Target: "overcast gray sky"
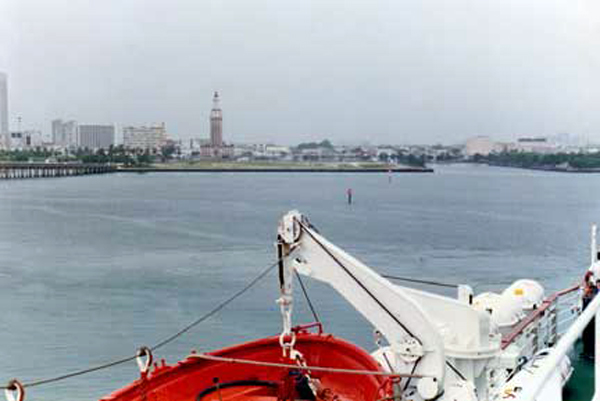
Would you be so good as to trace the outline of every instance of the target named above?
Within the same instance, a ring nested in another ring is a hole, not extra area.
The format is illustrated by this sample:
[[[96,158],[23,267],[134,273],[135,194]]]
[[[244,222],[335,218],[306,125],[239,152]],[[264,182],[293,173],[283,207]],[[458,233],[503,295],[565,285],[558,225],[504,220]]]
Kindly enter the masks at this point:
[[[180,137],[207,136],[212,90],[220,90],[223,100],[225,140],[250,142],[273,141],[284,143],[329,138],[335,142],[409,143],[456,142],[480,133],[506,139],[518,134],[541,135],[569,132],[600,141],[600,4],[597,0],[313,0],[0,0],[0,70],[9,73],[11,122],[21,115],[25,126],[50,131],[50,119],[61,117],[86,122],[129,124],[166,121],[169,132]]]

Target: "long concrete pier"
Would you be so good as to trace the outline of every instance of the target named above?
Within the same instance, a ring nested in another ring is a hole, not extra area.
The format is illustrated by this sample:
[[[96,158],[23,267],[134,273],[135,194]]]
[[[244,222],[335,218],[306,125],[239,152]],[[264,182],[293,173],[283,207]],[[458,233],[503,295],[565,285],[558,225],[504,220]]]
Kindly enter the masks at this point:
[[[118,169],[119,172],[136,173],[432,173],[435,171],[430,168],[413,168],[409,167],[403,168],[321,168],[316,167],[302,168],[259,168],[245,167],[237,168],[233,167],[219,168],[215,167],[189,168],[171,168],[149,167],[126,167]]]
[[[111,173],[117,171],[115,166],[108,164],[88,164],[66,163],[40,163],[18,162],[0,162],[0,179],[14,179],[39,178],[73,176]]]

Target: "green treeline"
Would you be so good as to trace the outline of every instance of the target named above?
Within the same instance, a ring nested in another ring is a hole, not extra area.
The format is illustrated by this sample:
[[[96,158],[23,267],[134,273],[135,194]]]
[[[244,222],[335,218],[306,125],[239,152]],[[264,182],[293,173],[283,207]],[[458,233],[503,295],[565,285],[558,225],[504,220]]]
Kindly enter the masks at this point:
[[[493,153],[487,156],[477,154],[471,159],[475,162],[484,162],[495,165],[529,168],[560,168],[591,169],[600,168],[600,152],[592,153],[561,153],[547,154],[511,151],[509,152]]]
[[[331,142],[327,139],[326,139],[318,143],[316,142],[311,142],[301,143],[295,147],[297,150],[314,149],[325,148],[333,151],[334,147]]]
[[[156,163],[162,163],[181,155],[180,149],[171,144],[156,150],[126,148],[122,145],[115,146],[111,145],[108,149],[102,149],[93,150],[86,148],[82,148],[67,150],[60,150],[39,147],[30,149],[0,150],[0,162],[47,162],[96,163],[113,163],[128,166],[144,167]],[[340,162],[340,157],[351,157],[353,161],[366,162],[397,163],[413,167],[425,167],[428,159],[425,154],[414,154],[403,150],[391,149],[387,152],[381,152],[377,158],[373,152],[366,151],[360,147],[349,150],[347,155],[345,151],[337,153],[329,140],[300,144],[295,150],[322,149],[329,153],[322,160],[320,156],[315,156],[315,161],[323,161]],[[298,157],[305,157],[298,162],[310,161],[311,154]]]
[[[0,150],[0,161],[24,162],[31,161],[43,161],[49,158],[57,158],[60,154],[60,152],[56,152],[45,148],[35,148],[37,149],[25,150]]]
[[[175,150],[173,147],[164,147],[161,151],[137,150],[127,149],[122,145],[117,146],[111,146],[107,149],[91,150],[87,148],[81,148],[66,153],[46,148],[40,148],[21,150],[4,150],[0,151],[0,161],[11,162],[42,162],[49,160],[61,162],[102,163],[114,163],[123,164],[129,166],[146,166],[151,164],[156,161],[161,161],[172,156]]]
[[[426,167],[426,155],[418,155],[402,153],[398,153],[390,156],[390,159],[398,163],[406,165],[413,167]]]

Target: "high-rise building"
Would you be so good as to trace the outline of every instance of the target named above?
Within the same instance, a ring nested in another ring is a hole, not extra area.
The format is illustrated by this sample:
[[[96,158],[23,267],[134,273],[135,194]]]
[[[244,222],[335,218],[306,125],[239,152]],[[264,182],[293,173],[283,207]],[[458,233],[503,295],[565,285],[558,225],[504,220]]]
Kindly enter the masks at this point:
[[[79,147],[93,149],[108,149],[110,145],[114,145],[115,133],[114,125],[79,125]]]
[[[54,119],[56,120],[52,120],[51,124],[52,128],[52,141],[54,145],[59,146],[64,146],[63,124],[63,121],[60,119]]]
[[[129,126],[123,127],[123,143],[125,147],[137,149],[159,149],[165,145],[167,139],[166,136],[166,128],[164,123],[150,126]]]
[[[71,120],[63,123],[63,134],[66,142],[66,146],[71,148],[75,148],[79,146],[79,129],[77,121]]]
[[[214,148],[219,148],[223,146],[222,123],[222,111],[220,107],[220,98],[218,92],[214,92],[213,101],[213,107],[210,114],[210,132],[211,146]]]
[[[73,148],[78,146],[78,126],[77,122],[73,120],[69,121],[64,121],[60,119],[52,120],[52,140],[55,146],[64,147],[69,147]]]
[[[8,90],[7,75],[0,72],[0,147],[9,147],[9,140],[10,132],[9,134],[8,100]]]

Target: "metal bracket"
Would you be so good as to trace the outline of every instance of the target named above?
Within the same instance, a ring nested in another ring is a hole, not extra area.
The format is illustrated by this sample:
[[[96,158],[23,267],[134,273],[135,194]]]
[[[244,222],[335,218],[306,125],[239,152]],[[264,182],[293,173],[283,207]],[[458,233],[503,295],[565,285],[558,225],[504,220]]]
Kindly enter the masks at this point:
[[[143,346],[138,349],[136,356],[136,361],[138,365],[139,369],[142,374],[146,374],[149,370],[152,364],[153,360],[153,356],[151,350],[147,346]]]
[[[23,401],[25,393],[24,386],[16,379],[11,379],[5,389],[5,395],[8,401]]]
[[[397,344],[394,348],[401,359],[408,363],[414,363],[425,354],[422,346],[416,339],[411,337],[407,337],[401,342]]]

